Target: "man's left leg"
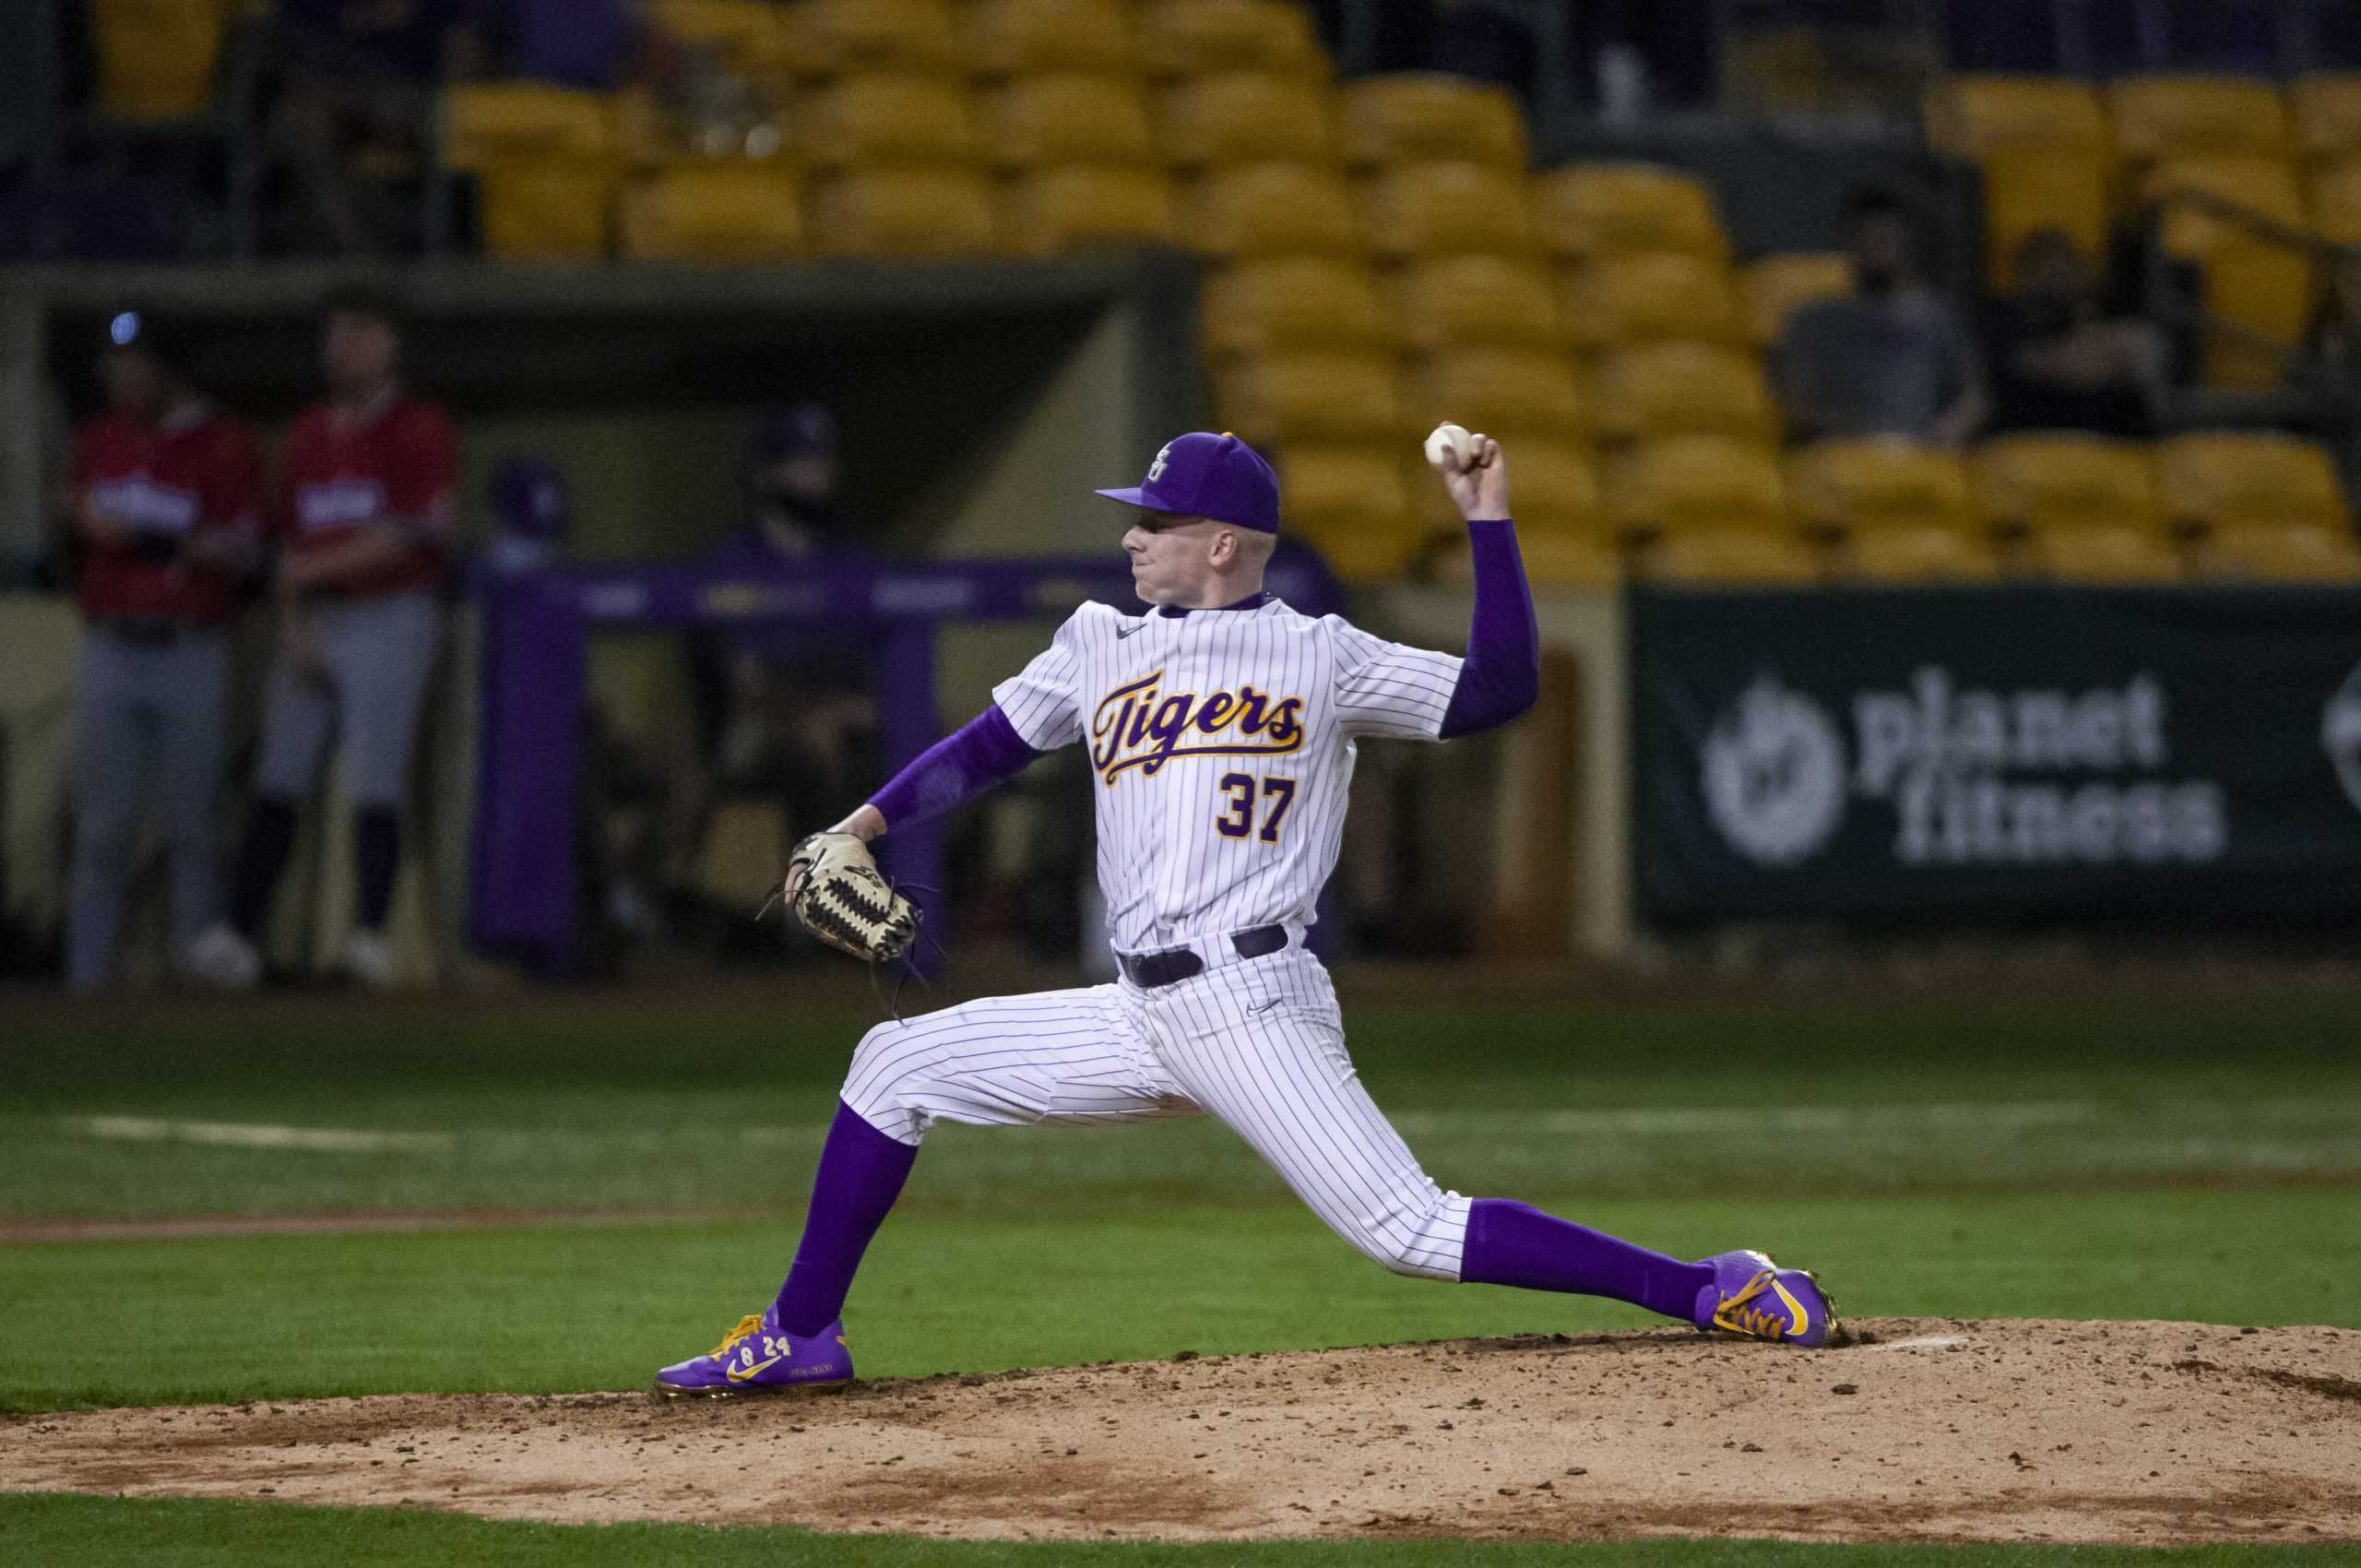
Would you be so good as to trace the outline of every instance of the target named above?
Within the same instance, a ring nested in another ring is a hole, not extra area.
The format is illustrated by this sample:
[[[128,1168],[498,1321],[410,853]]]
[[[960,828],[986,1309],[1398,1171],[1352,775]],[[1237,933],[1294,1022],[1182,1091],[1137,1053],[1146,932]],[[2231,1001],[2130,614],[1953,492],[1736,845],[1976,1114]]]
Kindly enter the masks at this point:
[[[1435,1184],[1357,1078],[1325,973],[1309,954],[1295,949],[1148,993],[1147,1014],[1159,1058],[1191,1096],[1240,1134],[1333,1229],[1387,1269],[1408,1276],[1598,1296],[1631,1303],[1691,1324],[1807,1345],[1822,1344],[1835,1326],[1834,1313],[1809,1274],[1778,1268],[1758,1252],[1727,1253],[1696,1263],[1683,1262],[1511,1200],[1464,1198]]]

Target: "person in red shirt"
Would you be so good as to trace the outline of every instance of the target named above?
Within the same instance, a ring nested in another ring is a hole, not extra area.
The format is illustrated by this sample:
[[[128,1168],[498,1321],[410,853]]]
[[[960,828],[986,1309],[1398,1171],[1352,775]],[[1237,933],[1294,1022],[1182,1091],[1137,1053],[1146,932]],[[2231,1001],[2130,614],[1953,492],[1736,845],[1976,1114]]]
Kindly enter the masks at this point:
[[[213,824],[221,770],[227,631],[239,581],[259,560],[258,469],[251,434],[196,394],[163,325],[149,315],[127,311],[113,315],[98,358],[107,412],[77,430],[66,517],[78,566],[78,599],[85,624],[76,683],[77,802],[67,932],[67,980],[77,992],[101,992],[112,982],[120,918],[150,780],[160,784],[168,827],[172,931],[182,963],[218,912],[219,893]]]
[[[206,934],[200,954],[207,977],[234,989],[255,985],[261,970],[255,942],[293,840],[298,803],[314,788],[332,734],[342,748],[346,786],[355,806],[356,912],[339,965],[348,977],[379,989],[394,983],[394,962],[385,933],[399,858],[399,822],[413,739],[442,625],[438,591],[448,555],[458,458],[457,433],[438,405],[409,397],[400,381],[401,319],[397,305],[376,294],[346,291],[329,299],[323,315],[322,363],[327,397],[303,411],[287,435],[271,522],[279,552],[274,580],[281,638],[268,683],[255,803],[231,889],[227,919]]]

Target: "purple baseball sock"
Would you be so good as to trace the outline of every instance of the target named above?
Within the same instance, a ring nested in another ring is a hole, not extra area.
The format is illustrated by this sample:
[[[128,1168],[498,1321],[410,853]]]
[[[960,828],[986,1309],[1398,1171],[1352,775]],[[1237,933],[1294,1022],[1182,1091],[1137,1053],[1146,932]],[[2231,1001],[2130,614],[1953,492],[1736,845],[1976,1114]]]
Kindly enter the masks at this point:
[[[1481,1198],[1471,1205],[1461,1271],[1462,1281],[1606,1297],[1632,1303],[1670,1317],[1691,1322],[1699,1291],[1714,1281],[1711,1265],[1685,1263],[1547,1214],[1521,1202]]]
[[[776,1303],[777,1321],[791,1335],[815,1335],[838,1318],[862,1254],[901,1191],[919,1151],[876,1129],[850,1107],[840,1101],[820,1158],[805,1226],[793,1263]]]

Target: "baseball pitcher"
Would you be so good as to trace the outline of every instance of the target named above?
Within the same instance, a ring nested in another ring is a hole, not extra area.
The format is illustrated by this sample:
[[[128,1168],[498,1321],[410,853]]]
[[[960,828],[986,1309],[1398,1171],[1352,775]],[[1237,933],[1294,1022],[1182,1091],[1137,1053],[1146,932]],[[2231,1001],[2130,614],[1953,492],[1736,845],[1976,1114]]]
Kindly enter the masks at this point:
[[[797,847],[786,897],[815,935],[872,956],[900,952],[916,932],[912,910],[877,876],[865,846],[895,826],[955,807],[1057,747],[1084,747],[1095,776],[1097,868],[1121,979],[1097,986],[978,1001],[871,1029],[856,1051],[821,1158],[801,1241],[777,1300],[740,1322],[715,1349],[659,1371],[658,1394],[712,1396],[843,1386],[853,1375],[841,1310],[863,1252],[898,1194],[929,1128],[943,1118],[973,1124],[1114,1123],[1210,1112],[1239,1133],[1334,1231],[1385,1268],[1407,1276],[1612,1297],[1709,1329],[1816,1348],[1836,1332],[1835,1311],[1813,1277],[1747,1250],[1684,1263],[1509,1200],[1465,1198],[1431,1180],[1357,1077],[1328,974],[1303,944],[1319,893],[1335,863],[1358,744],[1365,738],[1445,740],[1508,722],[1535,701],[1538,677],[1536,621],[1508,507],[1508,472],[1499,445],[1478,434],[1441,450],[1438,464],[1472,537],[1475,601],[1465,659],[1383,641],[1335,616],[1308,618],[1262,589],[1279,524],[1278,483],[1264,459],[1233,436],[1193,433],[1162,448],[1139,486],[1097,493],[1135,509],[1122,541],[1145,615],[1086,602],[979,717],[917,759],[836,829]]]

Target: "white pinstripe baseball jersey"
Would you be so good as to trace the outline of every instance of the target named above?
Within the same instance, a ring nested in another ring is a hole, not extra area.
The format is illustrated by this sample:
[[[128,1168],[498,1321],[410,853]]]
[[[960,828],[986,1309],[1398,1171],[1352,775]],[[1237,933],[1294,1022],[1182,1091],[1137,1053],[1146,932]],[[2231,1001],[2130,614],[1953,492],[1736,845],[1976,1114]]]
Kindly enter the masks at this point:
[[[1109,936],[1119,951],[1145,952],[1264,924],[1311,925],[1318,895],[1336,861],[1358,739],[1367,735],[1436,740],[1463,660],[1380,639],[1333,615],[1314,620],[1271,597],[1254,608],[1127,616],[1099,602],[1085,603],[1058,631],[1051,646],[993,694],[1021,739],[1040,752],[1081,742],[1094,766],[1098,878],[1108,904]]]

